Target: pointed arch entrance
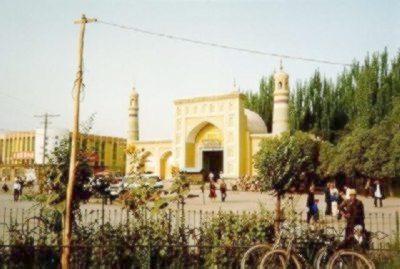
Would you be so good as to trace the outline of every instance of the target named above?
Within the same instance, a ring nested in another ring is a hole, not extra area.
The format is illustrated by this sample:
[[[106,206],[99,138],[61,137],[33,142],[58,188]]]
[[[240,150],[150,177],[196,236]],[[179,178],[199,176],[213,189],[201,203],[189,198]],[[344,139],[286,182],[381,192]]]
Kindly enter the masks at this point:
[[[216,175],[219,175],[224,169],[224,152],[223,148],[224,142],[223,131],[215,125],[209,122],[202,122],[192,129],[187,138],[186,143],[186,167],[195,169],[196,170],[204,170],[208,172],[212,172]]]

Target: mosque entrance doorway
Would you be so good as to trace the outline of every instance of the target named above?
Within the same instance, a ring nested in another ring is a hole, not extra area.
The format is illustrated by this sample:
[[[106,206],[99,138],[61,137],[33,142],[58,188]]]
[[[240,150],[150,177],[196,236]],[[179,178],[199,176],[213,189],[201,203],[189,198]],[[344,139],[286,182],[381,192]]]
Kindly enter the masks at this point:
[[[214,150],[212,151],[203,151],[203,169],[208,172],[212,172],[214,175],[215,179],[218,179],[220,176],[220,174],[223,170],[223,151],[221,150]]]

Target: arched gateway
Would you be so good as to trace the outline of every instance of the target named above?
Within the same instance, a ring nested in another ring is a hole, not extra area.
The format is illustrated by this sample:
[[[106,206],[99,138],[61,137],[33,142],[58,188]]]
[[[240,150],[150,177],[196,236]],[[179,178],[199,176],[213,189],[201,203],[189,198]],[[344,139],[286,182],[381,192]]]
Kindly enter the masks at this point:
[[[194,128],[192,130],[189,134],[186,140],[186,162],[185,166],[195,171],[199,171],[203,170],[208,172],[212,172],[217,175],[224,171],[224,165],[223,161],[224,157],[224,146],[223,131],[211,123],[207,122],[202,122]]]

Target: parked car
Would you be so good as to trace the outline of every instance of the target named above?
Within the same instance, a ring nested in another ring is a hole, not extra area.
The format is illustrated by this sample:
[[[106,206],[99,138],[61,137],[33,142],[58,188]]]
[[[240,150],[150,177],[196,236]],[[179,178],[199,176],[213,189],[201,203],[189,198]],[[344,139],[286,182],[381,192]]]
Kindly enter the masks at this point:
[[[125,177],[120,181],[109,186],[109,191],[111,196],[116,197],[118,196],[125,191],[131,190],[137,188],[141,187],[140,183],[135,182],[129,183],[129,178]],[[164,185],[162,181],[156,176],[152,176],[150,177],[145,177],[145,182],[142,183],[146,186],[151,186],[157,189],[163,189]],[[154,183],[152,186],[152,179]]]

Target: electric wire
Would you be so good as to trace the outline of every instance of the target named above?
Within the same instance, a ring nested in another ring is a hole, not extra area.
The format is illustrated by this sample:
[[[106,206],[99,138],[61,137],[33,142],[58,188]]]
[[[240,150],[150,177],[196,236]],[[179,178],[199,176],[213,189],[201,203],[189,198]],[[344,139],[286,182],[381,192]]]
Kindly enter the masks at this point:
[[[147,30],[133,26],[129,26],[101,20],[97,20],[97,24],[98,23],[126,30],[129,30],[140,33],[160,37],[175,40],[196,44],[206,46],[237,51],[242,52],[279,58],[284,59],[295,60],[309,62],[319,63],[333,65],[347,66],[351,66],[351,64],[347,63],[326,60],[320,59],[282,54],[262,51],[260,50],[250,49],[227,45],[211,42],[198,40],[179,36],[173,35],[157,32]]]

